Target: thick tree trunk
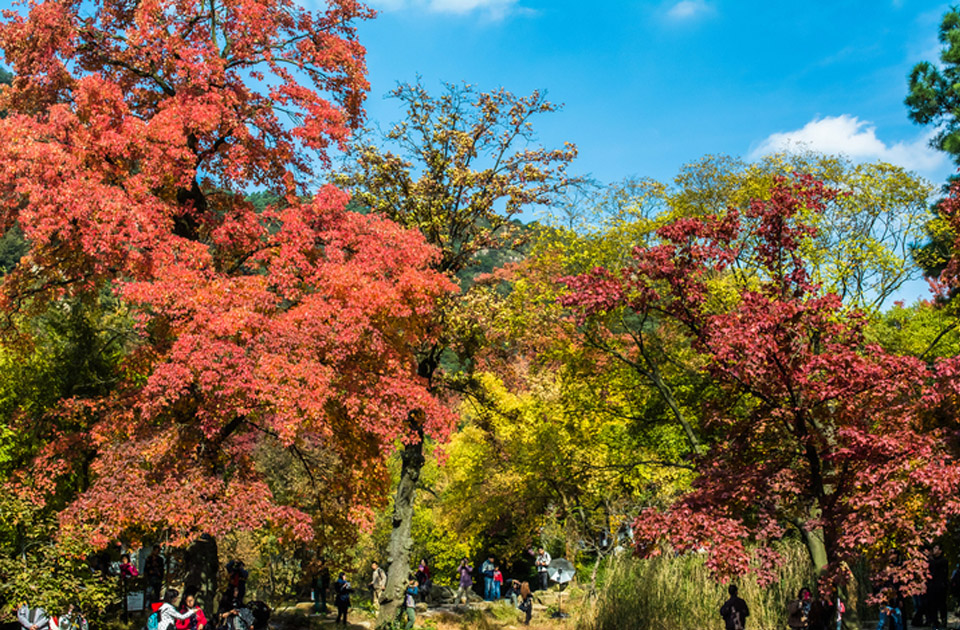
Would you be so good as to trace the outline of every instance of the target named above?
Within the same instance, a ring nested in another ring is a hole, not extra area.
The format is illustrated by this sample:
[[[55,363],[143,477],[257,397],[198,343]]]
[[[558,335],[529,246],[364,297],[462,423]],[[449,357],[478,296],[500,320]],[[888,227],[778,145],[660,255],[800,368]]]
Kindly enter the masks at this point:
[[[394,510],[391,535],[387,551],[386,564],[387,581],[377,623],[378,627],[388,625],[398,617],[410,568],[410,554],[413,543],[412,534],[412,522],[416,489],[425,459],[423,453],[423,435],[421,431],[418,442],[406,445],[401,454],[402,465],[401,474],[394,502]]]
[[[184,589],[192,587],[197,588],[197,600],[203,610],[213,613],[218,602],[217,580],[219,571],[218,546],[215,537],[205,534],[185,550],[184,558],[186,573],[184,580]]]

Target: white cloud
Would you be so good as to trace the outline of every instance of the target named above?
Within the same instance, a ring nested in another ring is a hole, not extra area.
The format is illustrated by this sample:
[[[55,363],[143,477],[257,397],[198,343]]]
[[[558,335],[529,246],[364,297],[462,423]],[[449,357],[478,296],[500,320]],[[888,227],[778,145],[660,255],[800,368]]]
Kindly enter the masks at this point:
[[[672,6],[666,13],[667,17],[674,20],[689,20],[712,12],[713,8],[704,0],[681,0]]]
[[[773,153],[784,151],[809,150],[830,154],[843,154],[856,161],[881,160],[921,173],[930,173],[944,166],[947,160],[944,154],[931,148],[928,143],[934,132],[929,132],[909,142],[886,143],[876,136],[876,128],[871,122],[859,120],[856,116],[845,114],[835,117],[816,118],[797,130],[774,133],[760,143],[750,154],[753,159]]]
[[[482,12],[495,19],[499,19],[518,9],[518,0],[375,0],[372,4],[375,8],[386,11],[408,10],[413,9],[425,10],[430,12],[463,15],[475,12]]]

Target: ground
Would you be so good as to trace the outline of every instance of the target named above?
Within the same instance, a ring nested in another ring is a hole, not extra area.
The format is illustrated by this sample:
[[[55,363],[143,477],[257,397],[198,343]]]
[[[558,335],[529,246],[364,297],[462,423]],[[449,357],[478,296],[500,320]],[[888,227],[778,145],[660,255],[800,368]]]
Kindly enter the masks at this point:
[[[520,630],[524,629],[539,630],[573,628],[575,624],[574,616],[563,619],[552,617],[558,608],[557,592],[536,593],[531,626],[524,626],[522,613],[511,606],[508,600],[496,602],[473,601],[465,605],[442,604],[424,609],[422,605],[418,608],[416,628],[427,628],[439,630],[463,630],[467,628],[486,630]],[[270,627],[280,630],[307,628],[316,629],[334,629],[336,614],[333,608],[325,615],[311,615],[312,603],[301,603],[296,606],[277,610]],[[375,628],[375,619],[368,601],[362,601],[359,606],[352,607],[348,616],[350,630],[369,629]],[[569,595],[562,602],[564,611],[568,610]]]

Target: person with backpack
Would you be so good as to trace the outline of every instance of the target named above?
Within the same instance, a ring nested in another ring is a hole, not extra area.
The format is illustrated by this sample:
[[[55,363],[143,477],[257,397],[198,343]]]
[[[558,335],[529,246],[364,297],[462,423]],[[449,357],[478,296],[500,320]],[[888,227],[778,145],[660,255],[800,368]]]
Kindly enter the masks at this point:
[[[150,616],[147,623],[147,630],[175,630],[176,622],[190,618],[196,614],[198,609],[194,608],[182,613],[175,607],[174,603],[179,596],[179,592],[175,589],[168,589],[165,593],[162,602]],[[151,619],[157,619],[153,623]],[[152,623],[157,624],[152,627]]]
[[[186,619],[176,620],[176,630],[204,630],[208,622],[204,612],[196,604],[196,596],[194,592],[186,591],[181,601],[179,610],[182,614],[192,610],[196,613]]]
[[[337,617],[335,623],[338,624],[342,621],[343,625],[347,626],[347,614],[351,603],[350,596],[353,590],[350,584],[345,578],[345,573],[341,572],[337,580],[334,584],[335,601],[337,608]]]
[[[523,582],[520,588],[520,601],[518,606],[519,610],[525,614],[524,625],[529,626],[532,616],[533,598],[530,586],[528,582]]]
[[[405,591],[404,598],[404,602],[407,621],[405,626],[406,630],[413,630],[416,618],[416,603],[419,585],[414,575],[408,575],[408,584]]]
[[[380,603],[386,586],[387,578],[386,574],[377,562],[372,562],[371,566],[372,572],[372,577],[369,586],[372,592],[371,597],[375,616],[379,615]]]
[[[495,565],[494,563],[494,559],[491,555],[481,566],[481,573],[484,579],[484,601],[490,601],[493,599],[493,582]]]
[[[735,585],[729,585],[728,592],[730,597],[722,606],[720,610],[720,616],[724,619],[726,630],[745,630],[745,622],[750,613],[746,602],[738,596],[738,587]]]

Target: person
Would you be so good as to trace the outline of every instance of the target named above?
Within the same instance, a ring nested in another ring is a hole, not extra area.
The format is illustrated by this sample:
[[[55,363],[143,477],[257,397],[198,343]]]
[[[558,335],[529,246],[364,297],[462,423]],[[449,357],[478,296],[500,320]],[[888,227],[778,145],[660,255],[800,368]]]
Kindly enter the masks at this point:
[[[540,581],[540,590],[546,590],[549,585],[549,577],[548,568],[552,560],[550,554],[541,546],[538,550],[538,554],[535,563]]]
[[[159,554],[160,550],[159,546],[154,546],[145,561],[144,566],[144,571],[149,593],[153,601],[159,601],[164,577],[165,563],[164,558]]]
[[[185,613],[194,610],[194,614],[186,619],[177,620],[175,624],[177,630],[203,630],[206,626],[208,622],[206,617],[202,610],[196,604],[196,595],[194,591],[185,591],[181,601],[179,609],[180,613]]]
[[[86,619],[74,604],[70,603],[68,606],[67,612],[60,616],[56,627],[60,630],[88,630],[88,623]]]
[[[810,607],[807,626],[811,630],[832,630],[835,623],[837,613],[836,604],[836,599],[832,591],[828,590],[821,590],[819,596]]]
[[[343,625],[347,626],[347,615],[350,605],[350,595],[353,591],[351,585],[345,578],[345,573],[341,572],[337,580],[334,584],[335,602],[337,609],[337,616],[335,624],[339,624],[342,618]]]
[[[791,630],[807,630],[810,626],[810,614],[812,603],[812,596],[809,588],[804,587],[799,590],[797,598],[788,604],[788,625]]]
[[[236,618],[239,614],[240,609],[243,608],[243,603],[238,586],[228,586],[219,603],[217,614],[220,624],[233,630],[236,626]]]
[[[181,621],[193,616],[197,613],[195,608],[182,613],[175,608],[174,603],[179,596],[179,591],[172,589],[168,589],[165,593],[162,602],[162,604],[158,610],[159,616],[157,630],[174,630],[177,621]]]
[[[49,628],[49,617],[43,608],[39,607],[30,607],[24,600],[18,608],[17,613],[17,619],[21,626],[22,630],[45,630]]]
[[[500,570],[500,566],[495,566],[493,574],[493,595],[492,599],[497,602],[501,597],[501,592],[503,584],[503,576]]]
[[[328,612],[327,601],[327,595],[330,584],[330,573],[328,568],[324,559],[320,559],[317,570],[313,580],[314,600],[314,614],[325,614]]]
[[[406,630],[413,630],[416,618],[416,603],[419,585],[415,575],[408,575],[408,584],[405,593],[404,599],[407,621],[405,626]]]
[[[246,584],[248,577],[248,573],[242,560],[233,560],[227,563],[226,568],[228,575],[228,582],[230,586],[238,588],[240,600],[243,601],[246,590]]]
[[[458,604],[462,602],[466,604],[469,600],[469,592],[472,587],[472,575],[473,569],[469,564],[468,559],[464,557],[461,562],[458,568],[459,579],[456,600]]]
[[[518,608],[525,614],[524,625],[529,625],[532,617],[533,599],[531,590],[528,582],[523,582],[520,588],[520,601]]]
[[[949,589],[949,567],[940,544],[934,544],[929,554],[929,575],[926,585],[926,616],[928,624],[935,630],[945,630],[947,623],[947,600]]]
[[[368,585],[372,590],[372,602],[375,615],[379,615],[380,604],[386,585],[387,577],[382,568],[380,568],[377,562],[372,562],[371,566],[372,572],[372,579]]]
[[[481,566],[481,573],[484,579],[484,601],[490,601],[493,599],[493,581],[495,565],[494,563],[494,559],[491,555]]]
[[[426,560],[422,559],[419,564],[415,575],[418,583],[419,593],[421,602],[425,603],[430,587],[430,571],[429,566]]]
[[[899,606],[896,592],[891,589],[887,591],[887,600],[886,605],[880,607],[880,618],[875,630],[904,630],[902,612]]]
[[[724,619],[726,630],[744,630],[746,620],[749,615],[749,610],[745,601],[738,596],[738,588],[735,584],[728,587],[729,599],[722,606],[720,610],[720,615]]]
[[[507,594],[509,596],[512,608],[518,608],[519,600],[519,596],[521,587],[521,583],[515,579],[510,579]]]
[[[119,566],[120,575],[122,579],[134,578],[139,576],[139,572],[135,565],[131,563],[129,554],[121,554],[121,562]]]

